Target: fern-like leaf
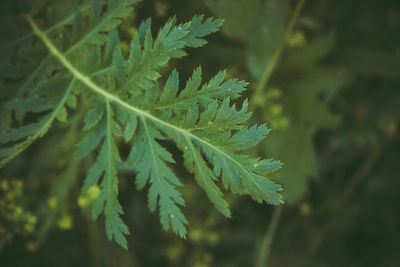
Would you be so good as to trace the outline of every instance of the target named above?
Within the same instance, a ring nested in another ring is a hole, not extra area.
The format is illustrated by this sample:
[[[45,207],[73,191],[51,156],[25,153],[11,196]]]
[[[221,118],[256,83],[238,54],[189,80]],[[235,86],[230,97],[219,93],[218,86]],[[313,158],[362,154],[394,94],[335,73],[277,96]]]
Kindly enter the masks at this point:
[[[91,186],[99,183],[102,178],[100,194],[96,200],[92,212],[92,216],[95,220],[101,213],[104,210],[106,221],[106,232],[109,239],[113,239],[124,248],[126,248],[126,239],[124,235],[129,233],[127,226],[124,224],[119,215],[124,213],[117,199],[118,191],[118,184],[116,164],[121,161],[119,153],[114,139],[123,135],[120,127],[114,118],[114,112],[111,103],[106,99],[99,97],[85,119],[85,124],[84,129],[92,133],[85,137],[78,146],[77,155],[80,158],[84,157],[96,148],[101,147],[95,162],[89,170],[82,189],[85,194]]]
[[[81,35],[76,33],[78,28],[73,25],[69,33],[72,41],[62,45],[48,30],[42,30],[32,18],[27,17],[36,36],[42,41],[52,57],[45,56],[38,68],[27,79],[36,80],[40,75],[43,86],[33,86],[32,94],[23,94],[7,103],[8,109],[16,114],[21,113],[21,119],[29,112],[37,112],[37,121],[25,125],[22,121],[18,128],[9,127],[0,137],[1,142],[6,145],[0,152],[4,157],[3,162],[7,162],[22,150],[21,143],[25,146],[45,133],[55,119],[66,121],[66,106],[76,108],[78,95],[82,104],[90,106],[84,120],[85,137],[80,141],[76,154],[81,160],[97,153],[84,181],[83,192],[95,185],[100,186],[100,193],[92,208],[92,217],[97,218],[102,212],[105,216],[106,232],[109,239],[114,239],[123,249],[127,247],[126,236],[129,232],[121,217],[123,211],[118,201],[118,189],[117,166],[121,160],[116,142],[121,138],[132,147],[125,165],[136,171],[136,185],[139,190],[149,184],[148,199],[150,211],[159,210],[161,224],[165,230],[170,228],[181,237],[185,237],[187,220],[182,212],[185,202],[179,190],[182,184],[170,167],[176,163],[172,155],[159,141],[166,140],[172,141],[183,153],[184,165],[218,210],[228,218],[231,213],[218,185],[220,178],[224,188],[240,194],[247,194],[257,201],[278,204],[282,202],[279,193],[281,187],[263,176],[281,167],[278,161],[259,159],[246,155],[244,151],[257,145],[270,131],[265,125],[248,128],[244,125],[252,115],[247,112],[247,101],[243,102],[239,110],[231,101],[238,98],[248,83],[234,79],[225,80],[225,72],[220,72],[208,82],[202,83],[202,68],[197,68],[182,90],[179,89],[179,75],[175,69],[162,87],[159,83],[160,71],[173,58],[179,58],[187,54],[183,48],[203,46],[206,42],[203,37],[218,30],[222,24],[221,20],[196,16],[188,23],[176,24],[175,18],[169,19],[154,39],[150,27],[150,20],[144,20],[133,37],[127,55],[121,51],[118,33],[115,27],[121,18],[128,15],[133,0],[118,0],[104,2],[94,0],[86,20],[78,19],[78,25],[84,26]],[[45,79],[40,68],[57,71]],[[59,83],[53,91],[52,83]],[[10,155],[10,149],[14,151],[14,155]]]

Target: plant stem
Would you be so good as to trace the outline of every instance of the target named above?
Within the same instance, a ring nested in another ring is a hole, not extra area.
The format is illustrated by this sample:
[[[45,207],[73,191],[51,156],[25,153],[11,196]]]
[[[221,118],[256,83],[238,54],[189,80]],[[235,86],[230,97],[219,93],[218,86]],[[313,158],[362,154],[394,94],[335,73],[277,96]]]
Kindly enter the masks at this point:
[[[271,58],[267,63],[263,72],[262,76],[257,85],[253,94],[253,98],[257,98],[264,90],[278,62],[283,50],[286,41],[289,35],[292,31],[293,27],[304,4],[306,0],[299,0],[284,31],[278,44],[278,45]],[[252,103],[259,103],[253,99]]]
[[[292,31],[295,23],[306,0],[299,0],[286,27],[277,47],[273,54],[271,59],[267,63],[263,72],[262,76],[257,85],[254,93],[252,97],[253,98],[252,103],[260,103],[254,99],[259,97],[262,93],[267,85],[272,74],[278,62],[283,50],[286,41],[289,35]],[[271,222],[270,223],[262,241],[257,257],[256,267],[266,267],[268,263],[268,258],[272,247],[272,243],[278,226],[282,211],[283,207],[279,206],[274,209]]]
[[[102,243],[102,241],[99,234],[98,223],[90,218],[90,216],[86,217],[88,230],[89,247],[91,263],[91,266],[95,267],[100,266],[102,266],[102,263],[100,255],[103,255],[101,243]]]
[[[273,212],[271,221],[265,234],[260,247],[259,250],[257,257],[256,267],[266,267],[268,263],[268,257],[270,253],[272,247],[272,243],[278,226],[282,211],[283,207],[282,205],[275,207],[274,211]]]

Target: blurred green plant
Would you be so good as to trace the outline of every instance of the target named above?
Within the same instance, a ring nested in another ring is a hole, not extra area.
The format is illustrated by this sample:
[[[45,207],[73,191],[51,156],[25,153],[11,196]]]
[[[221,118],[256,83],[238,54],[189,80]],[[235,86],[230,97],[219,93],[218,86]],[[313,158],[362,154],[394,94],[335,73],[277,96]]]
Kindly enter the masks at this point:
[[[23,182],[18,179],[10,179],[2,178],[0,181],[0,251],[6,243],[11,242],[14,236],[32,236],[34,232],[37,220],[35,216],[24,208],[21,204],[24,201],[23,196]]]

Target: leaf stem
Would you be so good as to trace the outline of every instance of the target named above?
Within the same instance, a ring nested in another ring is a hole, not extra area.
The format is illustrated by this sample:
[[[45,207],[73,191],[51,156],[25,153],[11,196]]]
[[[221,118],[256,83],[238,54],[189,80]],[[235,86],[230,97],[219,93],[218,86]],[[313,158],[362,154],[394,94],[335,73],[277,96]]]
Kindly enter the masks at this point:
[[[292,31],[294,25],[296,21],[305,2],[305,0],[299,0],[285,29],[282,35],[278,45],[271,58],[267,63],[264,70],[260,80],[258,82],[253,95],[253,99],[252,103],[257,104],[262,104],[258,101],[254,101],[254,98],[258,98],[264,90],[278,62],[283,50],[286,41],[289,35]]]
[[[255,267],[267,267],[268,263],[268,258],[271,250],[274,237],[278,226],[282,211],[283,207],[282,205],[275,207],[273,212],[271,221],[265,234],[259,249],[257,257],[257,261]]]

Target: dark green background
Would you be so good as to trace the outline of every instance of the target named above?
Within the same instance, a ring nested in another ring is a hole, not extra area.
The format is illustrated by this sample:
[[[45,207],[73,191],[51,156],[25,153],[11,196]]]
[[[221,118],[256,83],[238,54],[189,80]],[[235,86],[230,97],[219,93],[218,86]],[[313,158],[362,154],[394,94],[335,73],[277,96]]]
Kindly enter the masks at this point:
[[[274,178],[285,186],[285,203],[270,253],[269,266],[361,266],[399,266],[400,184],[398,166],[400,155],[400,136],[398,132],[400,113],[400,1],[391,0],[310,0],[305,3],[291,33],[301,33],[305,42],[295,47],[285,44],[263,94],[261,104],[255,108],[254,123],[268,122],[272,129],[271,136],[254,152],[264,156],[271,156],[284,162],[284,168]],[[0,181],[23,180],[22,194],[14,201],[38,218],[34,233],[27,233],[20,229],[17,222],[8,220],[4,210],[0,210],[0,225],[8,234],[0,234],[0,266],[209,266],[253,266],[260,252],[258,248],[271,220],[274,207],[256,204],[247,197],[234,197],[227,194],[232,207],[232,219],[228,220],[217,212],[185,170],[175,169],[186,186],[182,191],[187,203],[184,211],[189,221],[187,240],[183,240],[170,232],[163,232],[157,215],[148,212],[146,192],[134,190],[133,174],[128,173],[121,175],[119,198],[126,214],[124,219],[131,231],[128,251],[124,251],[106,239],[102,219],[95,222],[77,205],[82,179],[82,172],[68,180],[60,162],[71,156],[69,150],[49,151],[64,127],[60,125],[34,144],[20,156],[0,170]],[[205,81],[220,70],[227,68],[229,75],[250,81],[246,97],[252,98],[263,70],[278,46],[297,1],[279,1],[269,9],[267,4],[274,0],[232,1],[143,1],[137,5],[136,12],[121,28],[128,41],[130,25],[136,25],[145,18],[152,17],[154,31],[175,13],[179,22],[184,22],[196,14],[225,17],[225,28],[208,38],[209,44],[203,48],[186,50],[190,56],[171,64],[181,72],[182,80],[186,80],[195,67],[202,64]],[[12,30],[10,23],[38,2],[46,5],[46,1],[2,0],[0,4],[1,33]],[[56,223],[65,212],[73,219],[72,230],[60,230]],[[47,199],[53,195],[62,195],[60,207],[55,210],[48,207]],[[5,209],[7,190],[0,189],[0,208]],[[290,120],[289,127],[272,127],[283,118]],[[272,98],[267,94],[275,88],[282,93],[280,97]],[[270,110],[273,105],[280,107],[281,113]],[[262,27],[266,27],[271,30],[263,33]]]

